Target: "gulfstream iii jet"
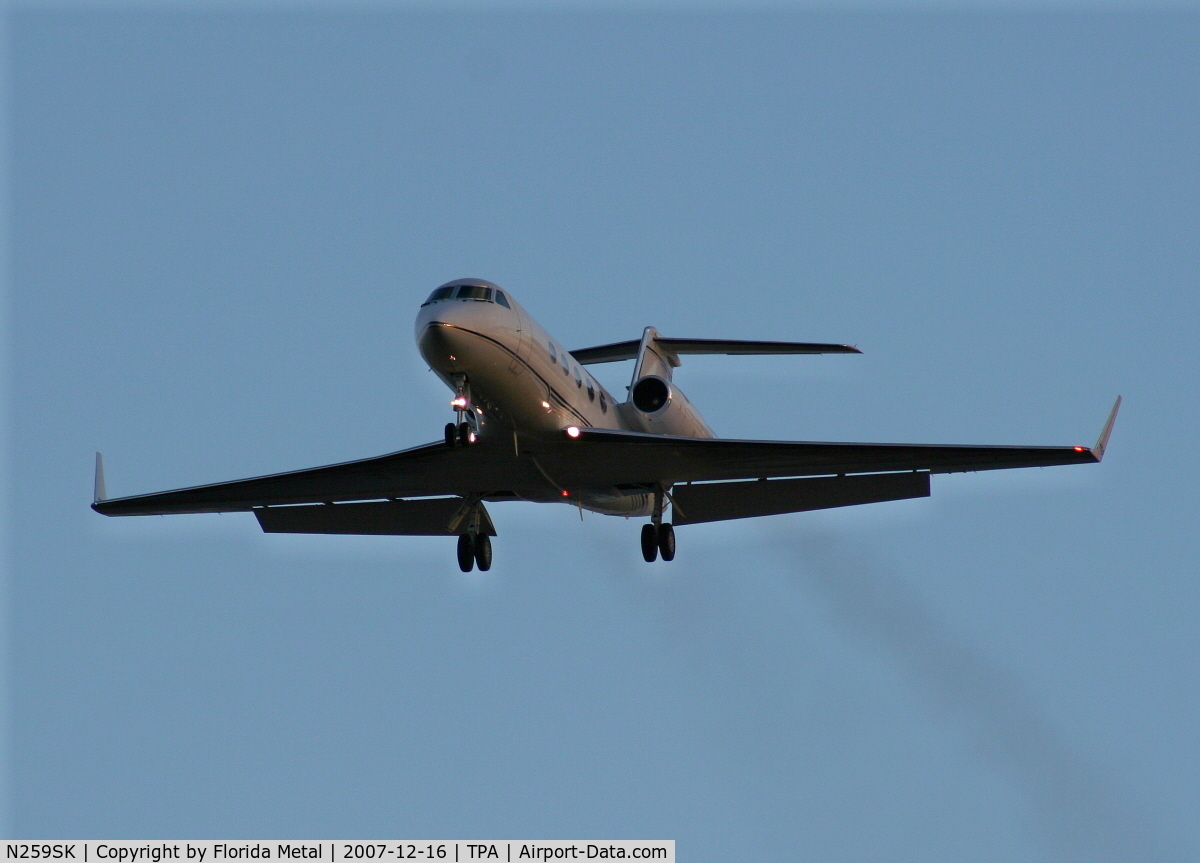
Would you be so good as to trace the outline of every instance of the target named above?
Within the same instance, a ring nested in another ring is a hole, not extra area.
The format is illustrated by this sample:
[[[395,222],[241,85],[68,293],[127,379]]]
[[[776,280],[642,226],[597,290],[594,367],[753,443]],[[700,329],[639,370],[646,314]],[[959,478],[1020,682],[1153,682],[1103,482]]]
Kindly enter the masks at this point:
[[[1118,397],[1095,446],[1027,447],[790,442],[718,439],[671,378],[681,356],[693,354],[773,355],[860,352],[848,345],[665,337],[649,326],[638,339],[569,351],[542,329],[508,292],[482,279],[460,279],[436,288],[419,310],[414,331],[421,355],[452,392],[456,422],[446,424],[443,440],[373,458],[285,473],[122,498],[106,498],[102,459],[97,453],[94,510],[108,516],[251,511],[267,533],[457,536],[460,569],[490,569],[495,528],[484,504],[505,501],[560,502],[603,514],[650,519],[641,527],[641,548],[645,561],[675,558],[675,526],[929,496],[931,474],[1100,462],[1121,401]],[[628,398],[615,398],[587,372],[587,365],[634,359]]]

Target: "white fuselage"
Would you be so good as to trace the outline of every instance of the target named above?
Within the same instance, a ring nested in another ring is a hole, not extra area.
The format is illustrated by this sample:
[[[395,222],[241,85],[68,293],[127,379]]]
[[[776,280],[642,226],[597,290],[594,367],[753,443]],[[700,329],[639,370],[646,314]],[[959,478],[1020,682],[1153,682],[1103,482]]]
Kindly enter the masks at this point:
[[[622,399],[618,401],[505,291],[506,307],[492,299],[437,299],[422,305],[415,322],[415,336],[421,354],[436,374],[456,393],[468,385],[471,413],[482,438],[501,433],[535,438],[557,436],[570,426],[629,430],[698,437],[713,437],[713,433],[672,383],[669,405],[648,415]],[[634,376],[651,372],[670,380],[670,366],[649,368],[650,363],[639,362]],[[494,292],[501,289],[480,280],[461,280],[472,285],[486,286]]]
[[[510,296],[492,283],[479,280],[462,280],[441,286],[421,308],[414,323],[418,349],[431,368],[464,403],[459,405],[481,442],[513,447],[514,453],[535,459],[542,444],[561,443],[565,430],[571,427],[613,429],[697,437],[714,436],[684,395],[671,382],[672,359],[650,350],[635,361],[634,382],[646,376],[662,378],[668,395],[661,407],[646,413],[627,400],[618,401]],[[562,501],[610,515],[634,516],[651,515],[656,497],[646,492],[593,489],[574,490]],[[480,298],[458,298],[459,287],[473,287]],[[646,340],[654,334],[653,328],[647,328]]]

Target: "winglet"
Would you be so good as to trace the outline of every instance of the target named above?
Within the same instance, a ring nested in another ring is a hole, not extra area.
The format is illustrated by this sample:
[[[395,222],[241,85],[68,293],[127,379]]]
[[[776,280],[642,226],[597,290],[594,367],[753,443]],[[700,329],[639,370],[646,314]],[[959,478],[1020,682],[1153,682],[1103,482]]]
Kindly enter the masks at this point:
[[[94,503],[100,502],[106,499],[106,494],[104,473],[102,456],[98,451],[96,454],[95,467],[94,490]]]
[[[1122,397],[1118,396],[1112,408],[1108,418],[1098,439],[1092,451],[1098,462],[1102,460],[1110,436],[1122,401]]]

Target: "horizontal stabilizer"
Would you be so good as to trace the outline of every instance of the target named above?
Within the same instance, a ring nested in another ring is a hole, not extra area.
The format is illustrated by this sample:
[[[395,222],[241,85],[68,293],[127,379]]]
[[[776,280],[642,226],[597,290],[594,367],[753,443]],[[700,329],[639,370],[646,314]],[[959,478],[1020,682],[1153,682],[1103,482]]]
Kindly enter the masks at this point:
[[[655,345],[667,353],[682,355],[686,354],[761,355],[843,353],[862,353],[856,347],[839,344],[793,342],[668,338],[659,336],[654,339]],[[631,340],[572,351],[571,355],[581,364],[594,364],[634,359],[638,356],[641,340]]]

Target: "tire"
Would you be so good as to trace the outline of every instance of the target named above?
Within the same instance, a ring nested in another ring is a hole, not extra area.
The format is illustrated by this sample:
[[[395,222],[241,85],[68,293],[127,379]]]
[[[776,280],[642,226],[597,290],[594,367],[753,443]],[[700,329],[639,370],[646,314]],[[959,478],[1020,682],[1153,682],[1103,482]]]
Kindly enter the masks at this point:
[[[457,439],[457,426],[453,423],[447,423],[445,427],[445,442],[447,447],[452,448],[456,445]]]
[[[656,561],[658,553],[658,541],[657,532],[653,524],[644,524],[641,533],[641,548],[644,559],[647,563]]]
[[[659,526],[657,538],[658,547],[663,561],[672,561],[675,556],[676,546],[675,535],[673,529],[673,525],[669,523],[664,523]]]
[[[479,534],[475,536],[474,547],[474,558],[478,568],[481,571],[488,571],[492,563],[492,548],[489,536],[485,534]]]
[[[471,441],[472,429],[470,424],[464,421],[464,422],[458,425],[457,432],[459,443],[464,446],[470,445]]]
[[[459,536],[458,541],[457,553],[458,561],[461,571],[466,572],[470,572],[474,566],[475,558],[474,544],[470,535],[464,534]]]

